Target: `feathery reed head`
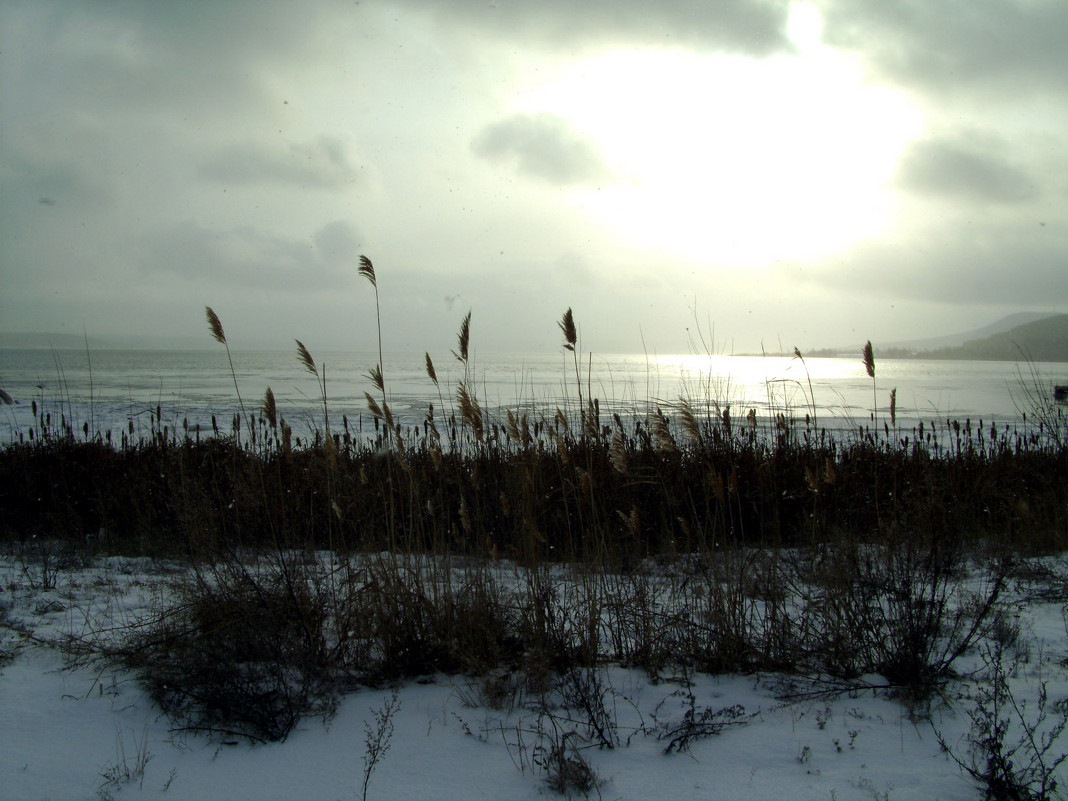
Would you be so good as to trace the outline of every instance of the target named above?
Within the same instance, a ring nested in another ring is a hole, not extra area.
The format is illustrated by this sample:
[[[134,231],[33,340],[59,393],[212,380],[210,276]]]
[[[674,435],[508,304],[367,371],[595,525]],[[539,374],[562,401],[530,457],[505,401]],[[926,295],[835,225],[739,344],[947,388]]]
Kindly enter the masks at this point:
[[[221,344],[227,345],[227,343],[223,327],[219,318],[210,306],[206,308],[206,315],[212,336]]]
[[[625,443],[623,435],[618,430],[614,430],[612,436],[611,444],[609,450],[609,456],[610,462],[614,470],[620,474],[626,474],[627,470],[627,460]]]
[[[891,425],[896,427],[897,395],[897,389],[895,386],[890,393],[890,404],[889,408],[891,420]]]
[[[564,348],[570,351],[574,351],[577,341],[577,333],[572,311],[569,307],[564,314],[562,320],[558,322],[565,339]]]
[[[274,395],[270,387],[268,387],[265,394],[263,406],[263,415],[267,420],[272,429],[277,429],[277,408]]]
[[[298,353],[298,357],[300,361],[308,371],[318,377],[318,371],[314,359],[304,344],[297,338],[296,342]]]
[[[675,440],[670,431],[670,427],[667,419],[658,407],[651,421],[651,428],[653,436],[654,445],[657,450],[663,453],[678,453],[678,448]]]
[[[384,391],[384,380],[382,370],[380,365],[376,365],[371,368],[367,376],[379,391]]]
[[[483,438],[484,430],[483,414],[475,396],[470,394],[464,381],[460,381],[457,388],[457,398],[462,417],[467,424],[471,426],[476,441],[481,442]]]
[[[369,258],[363,255],[359,256],[359,274],[367,279],[377,291],[377,284],[376,277],[373,265]]]
[[[682,428],[693,443],[700,443],[702,439],[700,426],[692,406],[687,399],[680,397],[677,407],[681,421]]]
[[[426,372],[431,381],[436,385],[439,384],[433,362],[429,353],[425,351]]]
[[[458,341],[459,351],[453,351],[453,353],[459,361],[466,363],[468,361],[470,330],[471,312],[470,309],[463,319],[461,325],[458,335]]]
[[[365,400],[366,398],[368,408],[374,417],[380,419],[385,418],[382,409],[374,398],[370,393],[365,392]]]
[[[871,341],[869,339],[863,349],[863,358],[864,364],[867,374],[870,378],[875,378],[875,363]]]

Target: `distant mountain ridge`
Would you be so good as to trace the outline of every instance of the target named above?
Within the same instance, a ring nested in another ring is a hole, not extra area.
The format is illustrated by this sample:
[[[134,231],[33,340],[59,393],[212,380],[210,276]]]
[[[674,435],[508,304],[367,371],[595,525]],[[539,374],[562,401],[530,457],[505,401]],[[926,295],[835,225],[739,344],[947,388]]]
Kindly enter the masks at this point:
[[[1026,358],[1041,362],[1068,362],[1068,313],[1047,317],[983,337],[967,340],[959,345],[947,346],[927,351],[917,351],[915,355],[924,358],[985,360],[1001,360],[1012,361]]]
[[[930,338],[898,341],[881,344],[882,349],[890,348],[917,351],[929,351],[962,346],[966,343],[1009,332],[1019,327],[1057,316],[1049,312],[1023,312],[1009,315],[983,327],[966,332]]]
[[[1017,361],[1024,358],[1053,362],[1068,361],[1068,314],[1025,312],[1007,316],[986,326],[967,332],[937,337],[880,343],[875,346],[875,354],[884,358],[908,358]],[[805,355],[827,357],[845,356],[854,357],[861,349],[861,344],[853,346],[816,350]]]

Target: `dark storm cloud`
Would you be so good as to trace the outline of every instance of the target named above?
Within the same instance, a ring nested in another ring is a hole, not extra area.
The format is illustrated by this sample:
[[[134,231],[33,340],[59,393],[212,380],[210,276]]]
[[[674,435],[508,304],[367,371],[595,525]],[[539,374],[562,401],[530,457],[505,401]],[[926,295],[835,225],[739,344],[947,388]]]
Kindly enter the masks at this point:
[[[834,46],[859,52],[877,70],[893,80],[949,95],[980,90],[1011,96],[1042,95],[1050,91],[1068,92],[1068,50],[1063,39],[1068,27],[1068,4],[1059,0],[1008,1],[1004,0],[896,0],[892,2],[859,3],[854,0],[825,0],[819,4],[824,15],[823,40]]]
[[[351,163],[345,145],[338,140],[323,136],[311,142],[272,149],[253,144],[231,145],[219,150],[202,164],[200,172],[204,177],[221,182],[244,184],[270,183],[289,184],[300,187],[341,188],[357,181],[358,171]]]
[[[540,0],[536,2],[521,0],[491,0],[485,3],[466,0],[399,0],[400,5],[430,9],[443,24],[488,29],[495,35],[551,47],[570,48],[587,44],[649,44],[670,47],[690,46],[702,50],[717,50],[761,56],[789,49],[785,31],[789,4],[783,0],[664,0],[655,3],[642,0]]]
[[[958,139],[927,139],[913,143],[905,154],[899,169],[898,182],[903,187],[924,196],[939,196],[979,202],[1014,203],[1035,199],[1039,194],[1038,186],[1024,170],[1014,165],[1004,154],[1005,147],[999,143],[976,137],[967,137]]]
[[[547,113],[515,115],[486,127],[473,140],[472,149],[479,156],[493,162],[515,162],[519,172],[558,185],[598,182],[611,179],[611,173],[596,144],[577,130],[566,119]]]

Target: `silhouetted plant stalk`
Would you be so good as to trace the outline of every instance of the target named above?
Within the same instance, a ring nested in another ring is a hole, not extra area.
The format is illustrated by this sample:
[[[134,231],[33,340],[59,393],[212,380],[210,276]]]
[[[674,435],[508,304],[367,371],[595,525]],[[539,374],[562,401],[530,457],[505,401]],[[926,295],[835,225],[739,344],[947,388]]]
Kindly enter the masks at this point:
[[[325,362],[322,366],[321,374],[310,352],[298,338],[296,342],[299,360],[306,370],[316,378],[317,386],[320,391],[324,414],[325,435],[328,440],[331,436],[330,432],[327,391],[326,372]]]
[[[873,430],[876,430],[877,437],[877,399],[875,363],[872,344],[869,339],[864,347],[862,353],[864,366],[868,376],[872,379],[873,385],[873,405],[872,414]]]
[[[255,428],[253,420],[246,412],[241,395],[233,363],[226,336],[220,319],[210,306],[206,306],[206,315],[210,331],[214,339],[224,345],[242,415],[245,419],[248,426],[250,436],[255,437]]]
[[[563,347],[572,353],[573,357],[576,376],[576,382],[578,393],[578,402],[581,419],[581,430],[584,436],[586,428],[587,411],[584,406],[583,401],[580,370],[578,361],[577,344],[577,329],[570,306],[564,314],[558,325],[564,336]]]
[[[379,409],[376,404],[369,407],[376,418],[381,418],[386,424],[386,441],[388,445],[392,433],[392,416],[389,411],[384,379],[384,366],[380,302],[376,276],[373,264],[368,257],[362,254],[359,258],[359,274],[368,280],[374,289],[375,297],[378,347],[379,360],[377,368],[373,368],[369,376],[380,392],[382,399],[382,405]]]
[[[808,384],[809,403],[811,408],[812,422],[812,426],[813,430],[818,430],[816,407],[813,388],[812,384],[811,375],[808,370],[807,365],[799,348],[795,347],[794,352],[795,357],[800,361],[805,371]]]
[[[470,389],[470,335],[471,313],[470,309],[463,319],[457,337],[458,350],[454,350],[453,354],[463,366],[464,374],[457,387],[457,402],[461,415],[461,448],[463,437],[463,430],[469,427],[477,443],[481,444],[484,436],[484,420],[481,408],[478,402],[476,393]]]

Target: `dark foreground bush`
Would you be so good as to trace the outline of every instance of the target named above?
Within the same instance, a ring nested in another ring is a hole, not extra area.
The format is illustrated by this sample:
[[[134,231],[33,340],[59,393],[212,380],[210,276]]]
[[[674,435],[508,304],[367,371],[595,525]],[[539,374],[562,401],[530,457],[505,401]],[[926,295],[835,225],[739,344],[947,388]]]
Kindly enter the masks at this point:
[[[128,629],[118,646],[107,647],[107,658],[134,671],[177,728],[266,741],[282,740],[307,715],[331,716],[340,694],[361,684],[377,686],[384,681],[429,674],[479,671],[520,658],[519,629],[499,596],[499,587],[483,573],[470,571],[454,584],[448,571],[387,556],[322,565],[309,556],[283,555],[247,562],[231,554],[207,564],[201,563],[174,585],[174,597],[165,610],[147,624]]]
[[[137,632],[121,650],[121,659],[136,672],[160,706],[179,727],[266,741],[283,740],[305,714],[331,714],[336,703],[338,686],[327,659],[325,629],[327,610],[311,585],[285,571],[268,571],[266,576],[255,576],[233,562],[207,576],[200,574],[180,584],[174,604],[147,629]]]

